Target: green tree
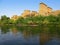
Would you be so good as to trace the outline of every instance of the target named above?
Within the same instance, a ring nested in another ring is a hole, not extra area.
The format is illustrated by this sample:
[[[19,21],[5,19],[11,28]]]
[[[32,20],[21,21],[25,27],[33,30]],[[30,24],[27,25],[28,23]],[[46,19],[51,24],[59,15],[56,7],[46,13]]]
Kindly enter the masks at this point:
[[[1,17],[1,23],[4,24],[9,24],[10,18],[5,15],[4,15],[2,16]]]

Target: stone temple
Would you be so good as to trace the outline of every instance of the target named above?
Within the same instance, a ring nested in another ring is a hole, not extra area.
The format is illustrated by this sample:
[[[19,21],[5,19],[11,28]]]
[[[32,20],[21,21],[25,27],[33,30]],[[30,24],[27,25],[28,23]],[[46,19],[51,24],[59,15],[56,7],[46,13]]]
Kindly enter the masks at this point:
[[[22,17],[26,18],[24,17],[36,16],[40,15],[43,16],[47,16],[51,15],[58,16],[56,15],[60,14],[60,10],[53,10],[53,9],[42,2],[39,4],[39,8],[38,11],[36,11],[24,10],[25,11],[21,14],[21,18]],[[18,19],[19,16],[14,15],[12,18],[13,19]],[[55,4],[55,6],[56,6],[56,5]]]
[[[40,3],[39,8],[39,12],[37,12],[41,15],[48,16],[50,13],[51,15],[52,9],[52,8],[47,6],[46,4],[42,3]]]
[[[36,11],[24,10],[25,11],[21,14],[23,18],[24,17],[33,16],[38,16],[39,15],[44,16],[55,15],[55,16],[59,14],[60,12],[60,10],[58,10],[54,11],[53,9],[42,2],[39,4],[39,8],[38,11]]]

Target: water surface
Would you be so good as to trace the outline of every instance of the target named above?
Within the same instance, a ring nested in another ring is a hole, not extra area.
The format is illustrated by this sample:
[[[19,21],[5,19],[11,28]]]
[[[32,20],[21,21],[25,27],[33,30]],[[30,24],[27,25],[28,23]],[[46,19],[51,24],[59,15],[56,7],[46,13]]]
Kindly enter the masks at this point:
[[[56,26],[54,25],[52,26],[38,26],[32,27],[34,26],[28,26],[30,27],[26,26],[25,27],[23,26],[20,27],[16,26],[1,26],[0,29],[0,45],[60,45],[60,26]]]

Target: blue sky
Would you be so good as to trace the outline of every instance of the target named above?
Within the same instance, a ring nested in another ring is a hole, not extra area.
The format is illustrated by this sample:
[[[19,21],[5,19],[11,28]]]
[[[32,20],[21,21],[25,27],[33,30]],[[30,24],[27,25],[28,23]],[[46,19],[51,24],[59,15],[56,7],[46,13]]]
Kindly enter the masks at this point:
[[[20,14],[24,12],[23,11],[27,9],[30,10],[38,11],[39,7],[39,3],[42,2],[43,2],[48,5],[48,6],[53,8],[53,10],[59,10],[60,8],[60,0],[0,0],[0,16],[5,15],[9,17],[12,17],[14,15],[22,15]]]

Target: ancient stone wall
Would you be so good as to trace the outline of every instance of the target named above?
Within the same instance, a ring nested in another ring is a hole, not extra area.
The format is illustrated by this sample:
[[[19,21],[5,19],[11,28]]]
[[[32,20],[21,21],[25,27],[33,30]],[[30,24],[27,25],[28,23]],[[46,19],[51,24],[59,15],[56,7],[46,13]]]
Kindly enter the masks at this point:
[[[51,14],[52,10],[52,8],[48,7],[48,15]]]
[[[51,14],[55,16],[59,15],[60,14],[60,10],[55,10],[57,11],[52,11],[52,13]]]
[[[30,16],[30,10],[24,10],[23,14],[22,12],[22,17],[26,17]]]
[[[47,16],[52,12],[52,8],[48,7],[46,4],[42,3],[40,3],[39,8],[39,15]]]
[[[38,14],[38,12],[34,11],[32,11],[31,14],[31,16],[37,16]]]
[[[33,16],[37,16],[39,14],[35,11],[26,10],[22,13],[22,17],[26,17]]]
[[[20,17],[16,15],[14,15],[10,18],[15,21],[16,20]]]

